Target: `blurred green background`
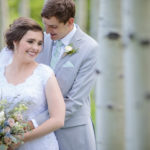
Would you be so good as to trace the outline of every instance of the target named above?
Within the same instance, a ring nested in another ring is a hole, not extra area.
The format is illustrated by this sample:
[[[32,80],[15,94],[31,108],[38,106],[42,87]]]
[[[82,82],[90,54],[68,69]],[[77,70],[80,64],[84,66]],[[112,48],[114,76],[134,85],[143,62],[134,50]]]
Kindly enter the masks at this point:
[[[43,26],[41,19],[40,13],[42,9],[44,2],[44,0],[31,0],[29,1],[30,5],[30,17],[34,19],[42,26]],[[19,4],[20,0],[8,0],[9,7],[9,11],[10,23],[16,18],[20,16],[19,13],[19,6],[20,8]]]

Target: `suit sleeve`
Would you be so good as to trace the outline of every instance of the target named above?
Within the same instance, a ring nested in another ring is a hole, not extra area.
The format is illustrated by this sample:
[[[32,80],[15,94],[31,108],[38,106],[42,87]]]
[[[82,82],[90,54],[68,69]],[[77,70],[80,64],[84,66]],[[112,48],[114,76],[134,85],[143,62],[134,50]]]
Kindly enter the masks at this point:
[[[97,44],[94,48],[87,53],[86,54],[78,71],[78,73],[75,80],[73,85],[72,88],[64,99],[65,99],[66,107],[66,121],[76,112],[81,108],[83,104],[87,102],[84,101],[87,100],[90,93],[91,89],[93,86],[96,76],[95,70],[97,65],[96,64],[97,60],[96,57],[96,53],[98,48]]]

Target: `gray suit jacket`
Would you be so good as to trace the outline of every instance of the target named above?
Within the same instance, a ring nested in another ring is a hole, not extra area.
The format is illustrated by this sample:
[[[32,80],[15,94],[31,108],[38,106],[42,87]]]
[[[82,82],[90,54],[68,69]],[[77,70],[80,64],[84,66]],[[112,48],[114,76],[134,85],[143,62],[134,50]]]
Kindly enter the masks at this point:
[[[96,59],[96,52],[98,49],[98,44],[90,37],[86,34],[78,27],[77,26],[77,30],[70,43],[73,44],[73,48],[77,49],[77,52],[73,54],[62,57],[60,61],[57,64],[54,71],[58,82],[66,104],[66,117],[65,124],[64,128],[69,127],[85,124],[87,123],[90,116],[90,99],[89,95],[95,79]],[[52,41],[50,38],[49,34],[45,33],[44,40],[44,46],[43,50],[39,55],[36,60],[40,63],[43,63],[49,65],[50,65],[51,56],[52,52]],[[40,121],[41,117],[37,117],[36,122],[41,123]],[[72,64],[71,66],[67,66],[67,63]]]
[[[93,85],[96,75],[95,71],[96,67],[96,54],[99,48],[97,43],[90,37],[86,34],[77,26],[77,30],[70,43],[72,44],[74,49],[77,49],[77,52],[71,55],[67,55],[61,58],[57,64],[54,71],[59,85],[65,101],[66,107],[66,116],[65,123],[64,127],[56,131],[55,132],[59,145],[59,150],[96,150],[95,138],[90,114],[90,91]],[[52,52],[52,42],[49,35],[45,34],[44,45],[43,51],[40,54],[37,59],[38,63],[43,63],[49,65],[51,60]],[[49,112],[45,111],[35,118],[39,125],[46,120]]]

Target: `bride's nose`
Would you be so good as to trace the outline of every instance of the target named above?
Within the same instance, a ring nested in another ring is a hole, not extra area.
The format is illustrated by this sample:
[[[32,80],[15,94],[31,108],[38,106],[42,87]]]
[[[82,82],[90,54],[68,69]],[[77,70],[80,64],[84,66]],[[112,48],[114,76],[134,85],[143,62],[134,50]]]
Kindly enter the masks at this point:
[[[34,52],[38,52],[40,50],[40,46],[36,43],[32,45],[34,46],[32,47],[34,51]]]

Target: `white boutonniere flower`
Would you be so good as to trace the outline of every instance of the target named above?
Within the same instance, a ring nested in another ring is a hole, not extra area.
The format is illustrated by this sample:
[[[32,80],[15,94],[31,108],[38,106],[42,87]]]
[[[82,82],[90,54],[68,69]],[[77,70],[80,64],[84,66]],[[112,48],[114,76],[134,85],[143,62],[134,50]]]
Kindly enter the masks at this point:
[[[72,45],[73,44],[70,44],[66,46],[65,49],[65,55],[69,55],[70,53],[70,55],[76,53],[77,51],[77,49],[74,49]]]

